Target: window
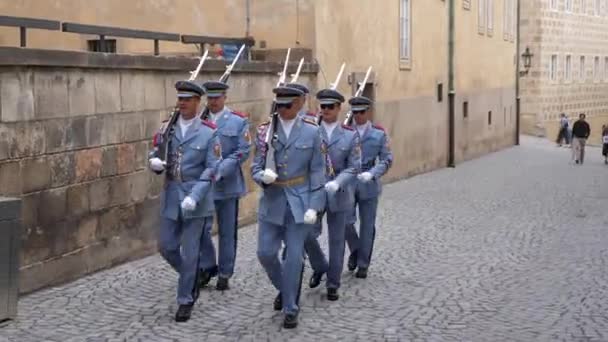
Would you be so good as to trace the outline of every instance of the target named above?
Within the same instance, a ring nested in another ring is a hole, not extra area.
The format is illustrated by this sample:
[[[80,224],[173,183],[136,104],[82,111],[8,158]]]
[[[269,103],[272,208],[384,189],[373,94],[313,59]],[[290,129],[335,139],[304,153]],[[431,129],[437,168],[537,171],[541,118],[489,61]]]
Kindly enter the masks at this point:
[[[492,123],[492,111],[489,111],[488,114],[488,125],[491,125]]]
[[[601,14],[601,0],[594,0],[595,2],[594,13],[596,16],[600,16]]]
[[[593,75],[595,81],[598,81],[600,77],[600,58],[596,56],[594,60],[594,64]]]
[[[516,29],[518,27],[517,18],[517,6],[518,0],[510,0],[511,4],[510,8],[511,22],[510,20],[511,25],[510,30],[510,41],[515,43]]]
[[[478,0],[478,30],[479,34],[484,34],[485,30],[486,9],[485,4],[486,0]]]
[[[463,118],[468,118],[468,101],[464,101],[466,102],[463,102]]]
[[[608,57],[605,57],[604,62],[604,79],[607,80],[608,80]]]
[[[437,100],[438,102],[442,102],[443,98],[443,83],[438,83],[437,86]]]
[[[586,9],[586,1],[588,0],[580,0],[581,2],[580,6],[581,10],[582,15],[583,14],[586,14],[587,10]]]
[[[586,76],[585,71],[586,73],[585,66],[585,56],[581,56],[580,58],[579,71],[579,79],[582,83],[583,82],[586,80]]]
[[[565,11],[570,12],[574,11],[573,10],[573,0],[565,0]]]
[[[565,61],[565,76],[564,76],[566,81],[571,81],[571,55],[567,55]]]
[[[509,40],[510,34],[510,25],[511,21],[510,18],[510,0],[504,0],[503,5],[504,5],[503,12],[503,39],[505,40]]]
[[[487,1],[486,5],[487,9],[487,35],[492,37],[493,33],[494,13],[494,1],[492,0],[485,0]]]
[[[558,4],[557,0],[550,0],[550,9],[553,10],[557,10],[558,8]]]
[[[410,16],[411,12],[410,9],[410,0],[401,0],[400,5],[400,60],[403,62],[409,63],[411,59],[411,52],[410,21]]]
[[[550,79],[551,81],[555,81],[556,80],[557,72],[557,55],[553,55],[551,56],[550,69]]]
[[[463,0],[463,9],[468,10],[470,10],[471,4],[471,0]]]
[[[88,51],[95,52],[117,53],[116,52],[116,39],[104,39],[103,43],[103,47],[101,40],[97,39],[93,39],[95,40],[87,40],[87,45]]]

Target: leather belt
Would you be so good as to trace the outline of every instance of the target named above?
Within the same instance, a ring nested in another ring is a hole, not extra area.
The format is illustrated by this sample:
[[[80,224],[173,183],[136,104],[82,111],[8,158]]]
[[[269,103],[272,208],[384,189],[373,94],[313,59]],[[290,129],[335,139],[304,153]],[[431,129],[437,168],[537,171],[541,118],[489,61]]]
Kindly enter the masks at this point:
[[[281,180],[277,180],[273,183],[271,184],[275,185],[285,187],[295,186],[303,184],[307,181],[307,177],[305,176],[298,176],[300,177],[296,177],[288,179]]]

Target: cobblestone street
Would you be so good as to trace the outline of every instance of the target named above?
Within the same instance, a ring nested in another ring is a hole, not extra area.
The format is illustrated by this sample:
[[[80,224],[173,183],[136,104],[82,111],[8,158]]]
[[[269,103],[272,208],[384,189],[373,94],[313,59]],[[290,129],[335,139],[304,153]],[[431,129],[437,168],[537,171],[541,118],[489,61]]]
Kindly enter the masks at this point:
[[[284,340],[309,341],[608,341],[608,166],[604,165],[598,148],[588,148],[586,162],[582,167],[569,162],[570,150],[533,138],[523,138],[522,145],[458,165],[456,169],[444,169],[386,186],[380,206],[375,250],[368,280],[357,279],[345,269],[340,301],[325,301],[323,285],[311,291],[307,285],[311,269],[307,266],[301,304],[300,326],[294,332],[281,329],[282,316],[271,308],[275,293],[256,258],[256,227],[245,227],[240,232],[236,274],[231,283],[232,290],[222,293],[211,288],[204,290],[188,324],[174,323],[176,274],[156,255],[95,274],[66,285],[37,292],[19,300],[19,320],[0,326],[0,341],[26,342],[31,341],[276,341]]]

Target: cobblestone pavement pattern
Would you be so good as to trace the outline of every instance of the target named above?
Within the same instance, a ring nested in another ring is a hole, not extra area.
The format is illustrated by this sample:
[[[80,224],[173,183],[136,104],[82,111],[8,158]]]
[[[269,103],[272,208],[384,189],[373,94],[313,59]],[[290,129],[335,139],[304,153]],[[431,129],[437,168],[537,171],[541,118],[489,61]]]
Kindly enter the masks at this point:
[[[255,257],[256,229],[250,226],[241,231],[236,274],[230,291],[222,293],[210,288],[203,293],[190,322],[181,325],[173,322],[176,276],[157,255],[98,273],[63,286],[41,291],[20,299],[18,320],[0,328],[0,341],[276,341],[334,341],[608,341],[608,168],[601,163],[599,149],[589,148],[589,161],[583,167],[568,163],[570,151],[533,138],[525,138],[522,145],[459,165],[456,169],[445,169],[386,186],[380,209],[375,252],[368,280],[357,279],[345,271],[341,300],[332,304],[323,298],[324,289],[303,287],[301,321],[296,331],[280,329],[281,315],[271,310],[275,293]],[[307,267],[305,281],[311,275]]]

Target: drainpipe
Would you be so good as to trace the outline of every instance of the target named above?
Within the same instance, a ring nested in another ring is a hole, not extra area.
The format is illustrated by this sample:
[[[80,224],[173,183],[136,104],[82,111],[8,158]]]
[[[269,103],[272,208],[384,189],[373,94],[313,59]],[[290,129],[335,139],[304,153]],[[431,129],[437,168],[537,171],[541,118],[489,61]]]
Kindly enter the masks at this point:
[[[521,1],[517,0],[517,4],[516,23],[517,27],[516,46],[516,128],[515,145],[520,145],[520,21]]]
[[[454,60],[455,28],[455,7],[454,0],[449,0],[448,9],[449,22],[448,43],[448,123],[449,127],[448,138],[449,143],[448,150],[448,164],[447,166],[452,168],[456,166],[455,163],[455,97],[454,74]]]
[[[245,37],[250,37],[250,0],[245,0],[246,4],[246,30]]]

